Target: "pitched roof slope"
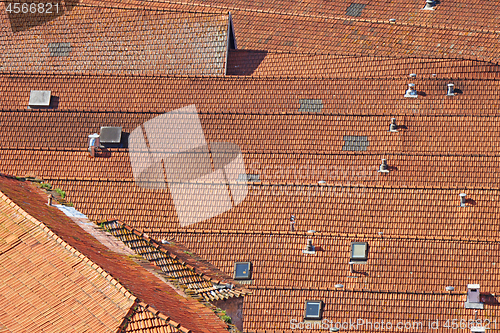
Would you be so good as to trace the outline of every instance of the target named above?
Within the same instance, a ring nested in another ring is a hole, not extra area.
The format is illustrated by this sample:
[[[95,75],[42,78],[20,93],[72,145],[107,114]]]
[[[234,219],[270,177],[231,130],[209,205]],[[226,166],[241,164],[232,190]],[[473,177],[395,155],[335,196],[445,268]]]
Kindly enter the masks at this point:
[[[20,14],[12,14],[20,17],[0,21],[0,41],[3,51],[0,55],[0,72],[52,72],[97,74],[101,73],[184,75],[194,76],[225,75],[228,40],[229,15],[225,14],[206,14],[180,13],[78,6],[48,22],[42,14],[25,17]],[[29,24],[35,26],[28,29],[15,29],[16,24],[20,25]]]
[[[122,289],[132,300],[119,318],[124,320],[136,297],[150,306],[156,316],[165,323],[165,327],[172,326],[187,331],[208,333],[213,332],[227,332],[226,325],[213,311],[197,300],[184,295],[151,272],[153,268],[146,265],[141,265],[128,256],[114,252],[102,244],[91,235],[85,232],[69,218],[57,209],[46,205],[46,194],[28,182],[24,182],[0,176],[0,190],[4,193],[22,209],[32,215],[39,220],[43,220],[48,227],[45,232],[59,235],[61,242],[68,241],[68,247],[73,247],[94,262],[95,269],[108,272],[102,274],[109,277],[110,282],[117,282],[110,277],[112,276],[121,282],[119,286],[123,285],[131,292]],[[121,319],[113,330],[116,331],[122,322]],[[56,288],[55,284],[50,284],[51,287]],[[31,251],[31,247],[25,251]]]
[[[0,192],[0,296],[2,307],[0,314],[0,326],[11,331],[22,331],[28,329],[32,331],[63,332],[81,332],[85,331],[100,332],[115,332],[136,298],[123,288],[120,283],[102,270],[98,266],[61,239],[46,227],[19,207],[4,194]]]
[[[418,2],[405,0],[393,1],[389,4],[385,1],[333,2],[327,3],[317,0],[300,2],[291,4],[285,1],[274,1],[258,2],[242,0],[238,2],[213,0],[209,2],[194,0],[188,2],[155,0],[155,5],[166,10],[170,9],[192,11],[230,11],[233,15],[238,43],[238,48],[253,50],[270,50],[303,53],[349,55],[363,55],[446,58],[479,59],[499,63],[498,50],[500,46],[497,36],[498,17],[493,14],[492,3],[485,1],[465,1],[440,3],[435,10],[420,10],[425,6],[425,1]]]
[[[221,10],[238,10],[248,12],[281,13],[295,17],[309,17],[347,19],[358,21],[386,21],[393,18],[408,25],[446,28],[452,30],[486,30],[497,31],[500,20],[496,14],[497,4],[485,0],[474,1],[460,0],[451,2],[447,1],[438,2],[434,10],[422,10],[426,4],[425,0],[414,1],[410,0],[394,0],[389,2],[381,0],[370,0],[325,2],[321,0],[309,0],[291,3],[286,0],[258,1],[238,0],[190,0],[186,1],[168,0],[153,0],[158,6],[162,4],[165,8],[183,5],[187,8],[197,8],[202,11],[204,7]]]
[[[245,77],[217,78],[183,78],[108,76],[44,75],[0,74],[0,93],[7,98],[0,99],[0,109],[5,110],[27,110],[31,90],[50,90],[57,101],[56,109],[64,110],[122,112],[148,112],[159,114],[189,105],[195,104],[200,113],[283,114],[281,113],[305,114],[301,107],[301,100],[313,99],[322,100],[323,107],[315,113],[337,115],[465,115],[498,115],[497,93],[500,81],[493,79],[469,80],[428,76],[389,78],[312,79],[292,78],[285,80],[278,78],[249,78]],[[414,83],[419,94],[419,98],[405,98],[404,95],[409,83]],[[448,83],[454,83],[458,93],[453,98],[446,96]],[[87,118],[78,121],[88,122],[97,128],[90,113]]]
[[[478,61],[455,59],[441,59],[417,57],[377,57],[365,56],[353,57],[337,55],[319,54],[307,54],[280,52],[247,50],[241,49],[239,50],[230,50],[228,56],[227,75],[278,78],[352,78],[356,77],[363,78],[379,77],[384,78],[408,77],[412,73],[419,77],[456,78],[478,79],[485,78],[500,78],[499,66],[493,63]]]

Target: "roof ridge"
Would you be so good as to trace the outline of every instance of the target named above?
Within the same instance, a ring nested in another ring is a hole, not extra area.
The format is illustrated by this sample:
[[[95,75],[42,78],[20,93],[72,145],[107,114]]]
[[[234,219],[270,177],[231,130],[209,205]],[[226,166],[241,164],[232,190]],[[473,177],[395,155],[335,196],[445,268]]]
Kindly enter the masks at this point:
[[[77,257],[103,277],[121,293],[126,297],[135,302],[137,298],[123,286],[119,281],[114,278],[102,268],[69,244],[52,231],[43,223],[39,221],[24,210],[14,202],[5,194],[0,190],[0,200],[3,200],[10,206],[26,219],[42,230],[46,234],[50,237],[63,248],[65,249],[73,255]]]
[[[264,286],[250,285],[248,289],[263,290],[292,290],[296,291],[300,290],[304,290],[311,291],[309,290],[327,291],[348,292],[352,292],[387,294],[396,294],[419,295],[449,295],[458,296],[467,295],[467,292],[452,291],[438,292],[433,291],[413,290],[399,290],[377,289],[353,288],[344,288],[343,286],[338,288],[318,287],[293,287],[271,286]]]
[[[453,242],[474,243],[500,243],[500,238],[473,238],[444,236],[424,236],[402,235],[391,235],[359,234],[343,233],[323,232],[315,231],[314,236],[347,238],[371,239],[382,240],[396,240],[431,241]],[[167,233],[215,234],[238,234],[259,235],[266,236],[264,235],[310,236],[311,234],[306,231],[280,231],[240,230],[205,229],[201,230],[195,229],[177,229],[165,229],[160,232]],[[146,232],[157,233],[157,231],[149,231],[145,229]]]
[[[163,253],[180,262],[184,266],[192,271],[204,280],[213,284],[229,284],[233,285],[237,282],[230,279],[226,280],[221,280],[210,276],[204,273],[198,272],[195,266],[192,265],[184,260],[176,254],[171,252],[163,247],[159,242],[140,230],[134,228],[119,220],[112,220],[111,222],[115,222],[117,223],[137,236],[150,243],[151,243],[151,247],[155,248],[158,251]],[[238,294],[237,297],[242,296],[248,293],[246,288],[242,287],[241,293]]]
[[[180,332],[185,333],[191,333],[191,330],[172,320],[167,316],[161,312],[155,309],[147,303],[137,300],[136,299],[134,303],[127,314],[124,318],[117,331],[117,333],[122,333],[126,332],[126,328],[131,317],[136,313],[139,306],[143,308],[144,310],[149,312],[153,314],[157,318],[165,322],[169,325],[175,328]]]

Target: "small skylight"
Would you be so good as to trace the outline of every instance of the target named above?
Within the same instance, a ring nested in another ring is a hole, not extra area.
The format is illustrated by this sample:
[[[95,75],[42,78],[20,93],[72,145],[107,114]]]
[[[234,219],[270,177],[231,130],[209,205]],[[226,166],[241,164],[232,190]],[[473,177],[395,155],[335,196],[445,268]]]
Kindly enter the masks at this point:
[[[237,181],[242,181],[247,182],[245,181],[252,182],[259,182],[260,180],[260,175],[258,174],[240,174],[239,173]]]
[[[323,305],[322,301],[318,300],[310,300],[305,302],[305,314],[304,319],[321,320],[322,318],[322,305]]]
[[[251,277],[251,263],[249,262],[236,262],[235,264],[234,279],[237,280],[249,280]]]
[[[30,94],[29,105],[30,106],[50,106],[51,96],[51,91],[35,90],[31,90]]]
[[[351,244],[351,261],[357,263],[366,262],[367,258],[368,250],[368,243],[364,242],[354,242],[352,243]]]

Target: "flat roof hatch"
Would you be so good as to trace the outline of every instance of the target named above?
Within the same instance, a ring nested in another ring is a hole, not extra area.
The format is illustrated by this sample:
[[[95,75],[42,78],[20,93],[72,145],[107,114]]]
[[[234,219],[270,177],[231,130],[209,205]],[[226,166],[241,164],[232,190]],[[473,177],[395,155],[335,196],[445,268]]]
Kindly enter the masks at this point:
[[[31,90],[30,94],[29,105],[31,107],[42,106],[46,107],[50,106],[51,96],[51,91],[41,90]]]
[[[121,141],[122,129],[121,127],[116,127],[103,126],[100,130],[100,142],[103,143],[120,143]]]

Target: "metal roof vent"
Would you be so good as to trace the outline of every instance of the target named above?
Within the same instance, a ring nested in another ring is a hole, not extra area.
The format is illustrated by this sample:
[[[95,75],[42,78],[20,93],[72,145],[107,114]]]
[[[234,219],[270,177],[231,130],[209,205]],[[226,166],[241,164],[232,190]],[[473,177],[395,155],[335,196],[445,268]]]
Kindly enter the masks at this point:
[[[425,10],[435,10],[436,2],[435,0],[426,0],[426,4],[424,8],[421,9]]]
[[[338,288],[342,288],[345,286],[341,284],[335,284],[335,286],[333,287]]]
[[[290,229],[292,232],[295,231],[295,215],[291,215],[290,220]]]
[[[47,107],[50,106],[51,96],[51,91],[35,90],[31,90],[30,94],[29,105],[30,107],[35,106],[43,106]]]
[[[405,94],[404,97],[417,98],[418,96],[417,92],[415,88],[415,84],[413,83],[409,83],[408,85],[408,89],[407,89]]]
[[[474,326],[476,327],[471,327],[471,332],[474,333],[485,333],[486,331],[486,327],[480,326]]]
[[[452,286],[448,286],[444,289],[447,291],[451,291],[450,292],[455,290],[456,289]]]
[[[378,172],[384,173],[388,173],[389,171],[389,169],[388,164],[386,159],[382,159],[381,165],[380,166]]]
[[[413,73],[412,72],[409,76],[413,78],[417,77],[417,74]]]
[[[91,156],[94,157],[96,156],[96,151],[100,146],[100,139],[99,134],[95,133],[88,136],[89,139],[88,144],[89,145],[88,149]]]
[[[460,200],[460,207],[466,207],[466,193],[461,193],[459,194]]]
[[[447,96],[454,96],[455,94],[454,89],[454,85],[453,83],[449,83],[447,86],[448,88],[447,92]]]
[[[391,118],[391,122],[389,131],[392,132],[398,132],[397,128],[398,128],[396,121],[396,118]]]
[[[478,284],[468,284],[467,287],[467,299],[465,303],[465,308],[470,309],[482,309],[484,308],[484,304],[480,302],[480,285]]]
[[[103,143],[120,143],[121,141],[122,128],[120,127],[114,127],[103,126],[100,130],[100,142]]]
[[[308,254],[315,254],[315,248],[312,242],[312,239],[307,239],[307,243],[306,248],[301,252]]]

